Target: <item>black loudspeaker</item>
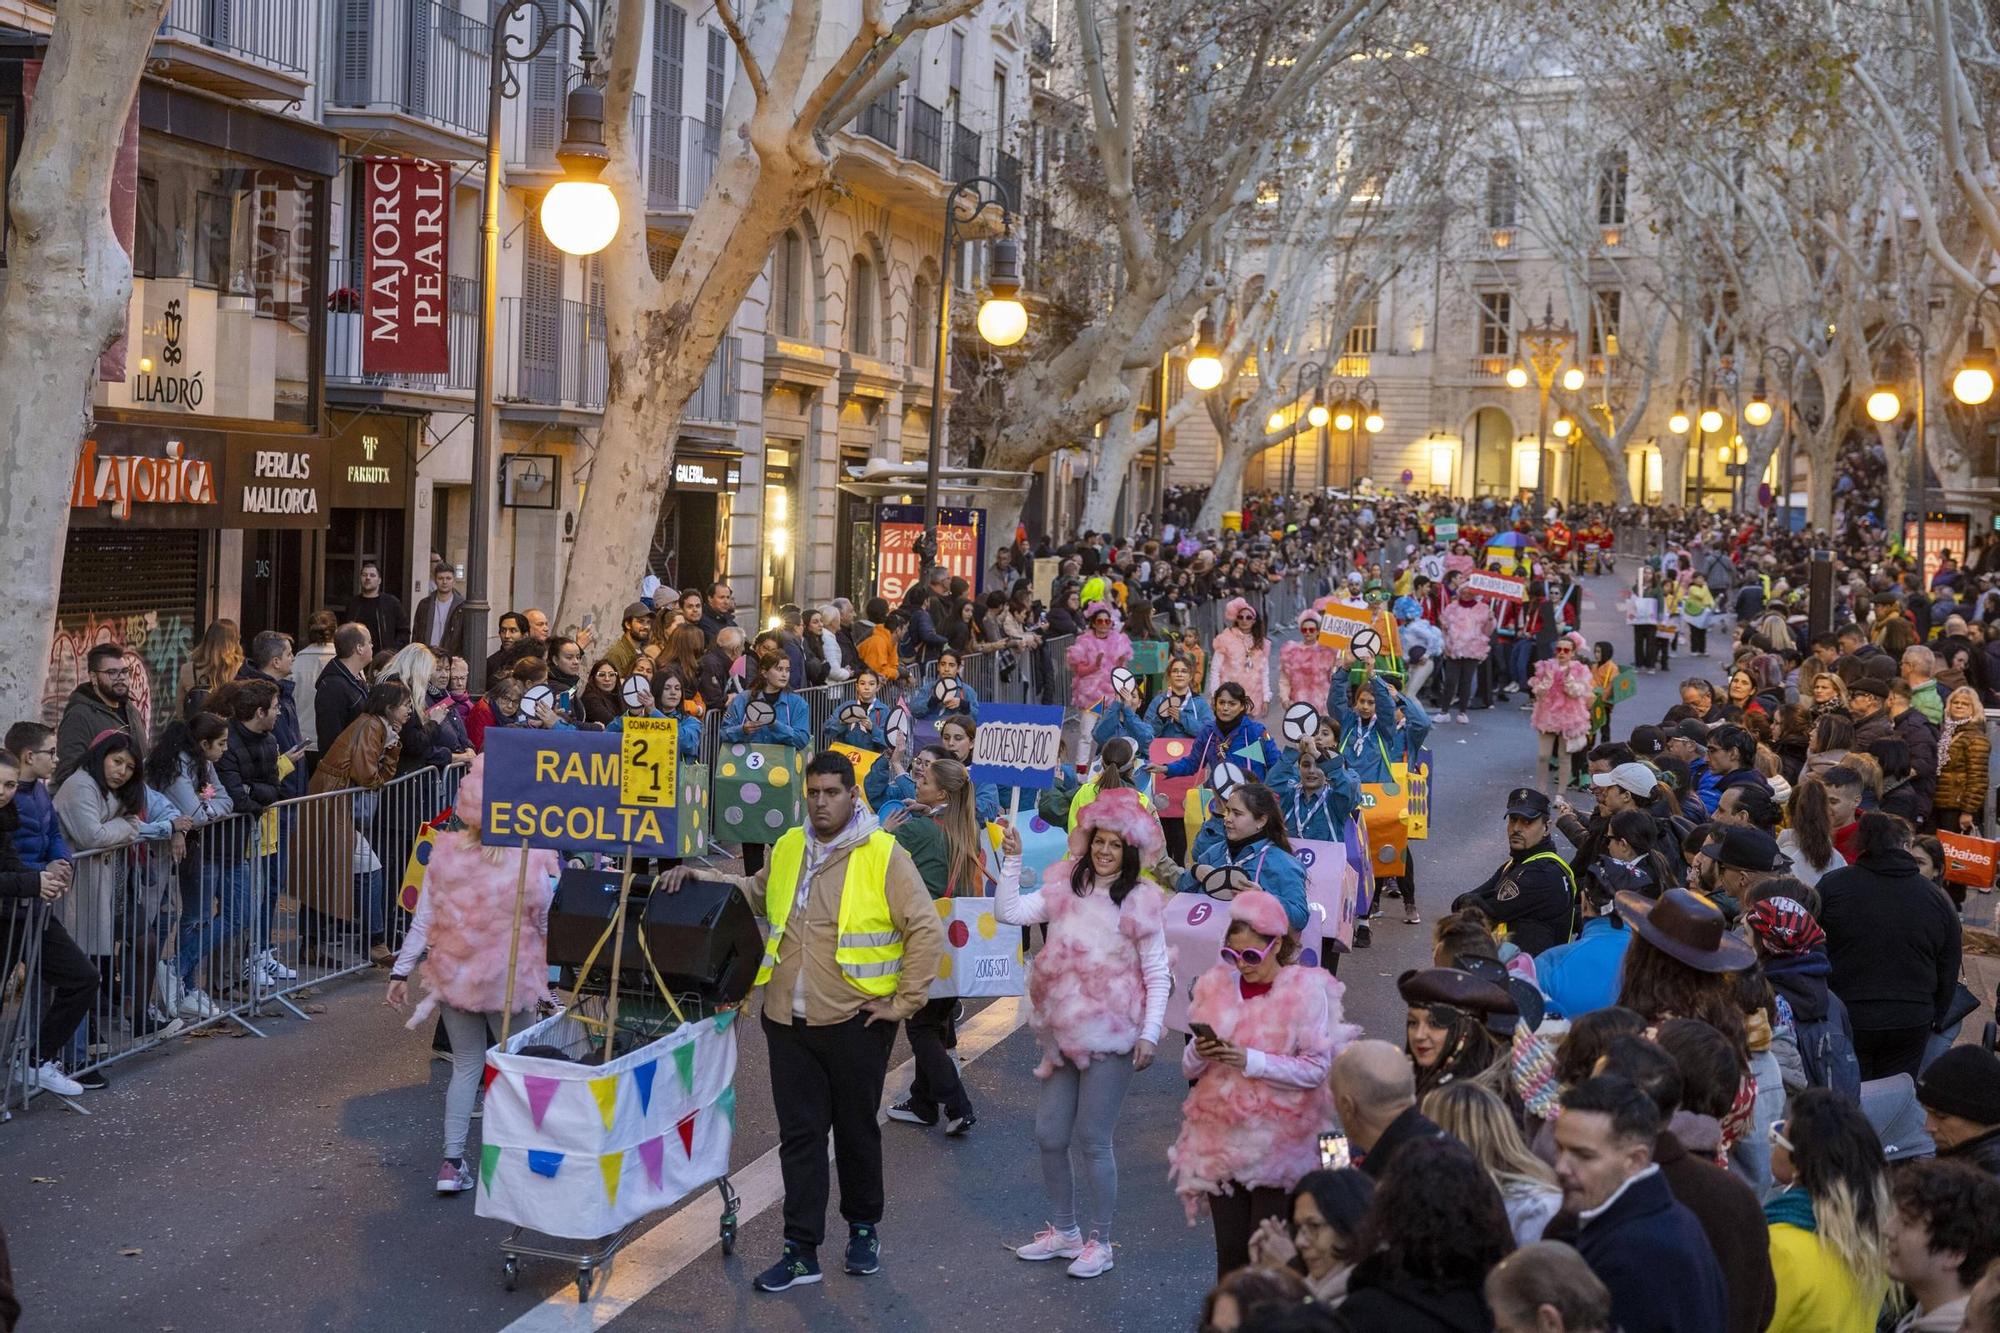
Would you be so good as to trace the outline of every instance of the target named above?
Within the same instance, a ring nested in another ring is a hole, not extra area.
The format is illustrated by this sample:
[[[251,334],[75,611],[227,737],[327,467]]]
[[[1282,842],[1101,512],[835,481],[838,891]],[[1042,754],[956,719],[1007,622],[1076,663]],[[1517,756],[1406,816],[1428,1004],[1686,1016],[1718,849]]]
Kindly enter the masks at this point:
[[[654,892],[649,897],[637,892],[648,881],[634,880],[635,892],[627,912],[621,968],[627,985],[650,979],[638,932],[645,931],[645,943],[661,976],[677,994],[693,993],[711,1005],[738,1002],[751,989],[763,950],[763,938],[749,905],[732,885],[692,879],[677,893]],[[599,942],[616,913],[621,871],[570,869],[561,875],[549,913],[548,960],[553,965],[580,968],[597,948],[592,971],[610,972],[616,939]]]

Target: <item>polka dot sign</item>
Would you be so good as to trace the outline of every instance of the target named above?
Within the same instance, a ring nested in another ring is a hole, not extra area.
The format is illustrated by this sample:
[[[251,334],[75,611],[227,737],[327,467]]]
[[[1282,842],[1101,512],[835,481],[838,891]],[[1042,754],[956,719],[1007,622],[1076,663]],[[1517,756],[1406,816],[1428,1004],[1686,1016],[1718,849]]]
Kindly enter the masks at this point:
[[[714,804],[713,830],[720,839],[740,843],[772,844],[802,821],[803,755],[787,746],[733,742],[723,747],[711,785]]]

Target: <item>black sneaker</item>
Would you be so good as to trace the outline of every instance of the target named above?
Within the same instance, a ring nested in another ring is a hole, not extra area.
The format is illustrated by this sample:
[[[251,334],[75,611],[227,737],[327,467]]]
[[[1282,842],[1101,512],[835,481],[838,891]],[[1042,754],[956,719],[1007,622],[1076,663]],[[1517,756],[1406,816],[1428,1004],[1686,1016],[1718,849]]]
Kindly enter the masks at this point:
[[[850,1236],[846,1249],[844,1268],[845,1272],[852,1275],[873,1275],[881,1270],[881,1244],[877,1228],[871,1225],[855,1224],[850,1227]]]
[[[102,1073],[95,1069],[87,1069],[71,1075],[72,1079],[86,1090],[102,1090],[108,1087],[108,1081]]]
[[[780,1260],[753,1278],[753,1287],[758,1291],[775,1293],[787,1290],[795,1286],[815,1284],[822,1282],[822,1272],[814,1254],[796,1243],[786,1241]]]
[[[934,1128],[938,1122],[938,1112],[934,1109],[927,1115],[913,1108],[913,1100],[907,1097],[890,1105],[886,1113],[889,1119],[905,1123]]]
[[[972,1128],[977,1122],[976,1114],[969,1109],[963,1116],[947,1117],[945,1121],[945,1131],[948,1136],[957,1137],[962,1136]]]

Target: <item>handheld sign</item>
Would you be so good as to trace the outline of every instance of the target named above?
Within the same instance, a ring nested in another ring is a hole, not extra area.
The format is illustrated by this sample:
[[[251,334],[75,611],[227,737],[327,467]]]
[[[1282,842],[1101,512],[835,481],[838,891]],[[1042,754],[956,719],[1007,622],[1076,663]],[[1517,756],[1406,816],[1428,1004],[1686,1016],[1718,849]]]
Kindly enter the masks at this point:
[[[539,717],[542,712],[553,708],[556,693],[546,684],[539,684],[527,690],[524,694],[521,702],[523,710],[531,717]]]
[[[974,783],[993,783],[1041,790],[1054,785],[1056,772],[1062,761],[1062,727],[1065,710],[1059,706],[994,704],[987,707],[975,737],[970,769]]]
[[[1297,744],[1316,733],[1320,723],[1320,717],[1317,709],[1309,703],[1295,703],[1286,710],[1281,723],[1282,733],[1287,741]]]
[[[1121,695],[1127,695],[1135,691],[1138,683],[1137,678],[1130,670],[1121,667],[1113,669],[1110,678],[1113,688]]]
[[[908,710],[900,707],[891,712],[885,727],[885,737],[891,749],[904,750],[909,746],[911,736],[911,720]]]
[[[1460,527],[1459,521],[1455,518],[1447,519],[1442,518],[1436,521],[1434,528],[1436,539],[1440,542],[1449,544],[1456,541],[1459,537]]]
[[[746,705],[744,720],[747,725],[769,725],[775,722],[776,714],[774,705],[766,699],[753,698]]]
[[[649,706],[652,702],[652,692],[649,684],[644,677],[636,674],[627,679],[621,688],[621,698],[628,707],[639,708]]]
[[[1330,601],[1321,606],[1322,617],[1318,641],[1321,646],[1336,649],[1346,649],[1352,645],[1357,635],[1372,630],[1374,613],[1365,604],[1341,601]]]
[[[1363,661],[1371,660],[1378,655],[1381,649],[1381,636],[1373,627],[1360,630],[1353,634],[1351,641],[1352,650],[1356,659]]]
[[[1515,602],[1524,602],[1526,598],[1526,580],[1484,571],[1475,571],[1466,575],[1462,586],[1482,595]]]
[[[1227,797],[1234,788],[1250,781],[1247,772],[1241,767],[1233,763],[1226,762],[1216,765],[1212,772],[1209,787],[1218,798]]]
[[[612,852],[646,856],[682,855],[677,843],[678,820],[698,799],[682,788],[676,760],[678,732],[676,720],[627,718],[626,725],[643,724],[657,730],[578,732],[496,727],[487,734],[481,841],[488,845]],[[627,755],[637,771],[627,774]]]
[[[866,728],[869,724],[869,712],[865,706],[857,702],[851,702],[843,705],[836,716],[841,726],[845,728]]]

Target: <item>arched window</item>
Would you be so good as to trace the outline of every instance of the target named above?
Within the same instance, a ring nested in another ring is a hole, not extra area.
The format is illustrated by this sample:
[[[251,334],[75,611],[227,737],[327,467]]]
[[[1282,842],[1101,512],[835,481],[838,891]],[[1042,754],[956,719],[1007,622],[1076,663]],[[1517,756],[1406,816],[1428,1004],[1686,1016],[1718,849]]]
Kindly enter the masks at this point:
[[[853,259],[848,298],[847,320],[849,349],[858,354],[871,356],[876,354],[877,302],[877,284],[874,264],[868,256],[857,254]]]
[[[797,229],[786,231],[774,248],[772,267],[772,298],[774,323],[781,336],[800,338],[804,333],[805,292],[808,278],[805,243]]]
[[[915,278],[912,288],[909,326],[911,343],[909,361],[918,368],[930,368],[935,359],[937,297],[934,283],[928,274],[920,274]]]

